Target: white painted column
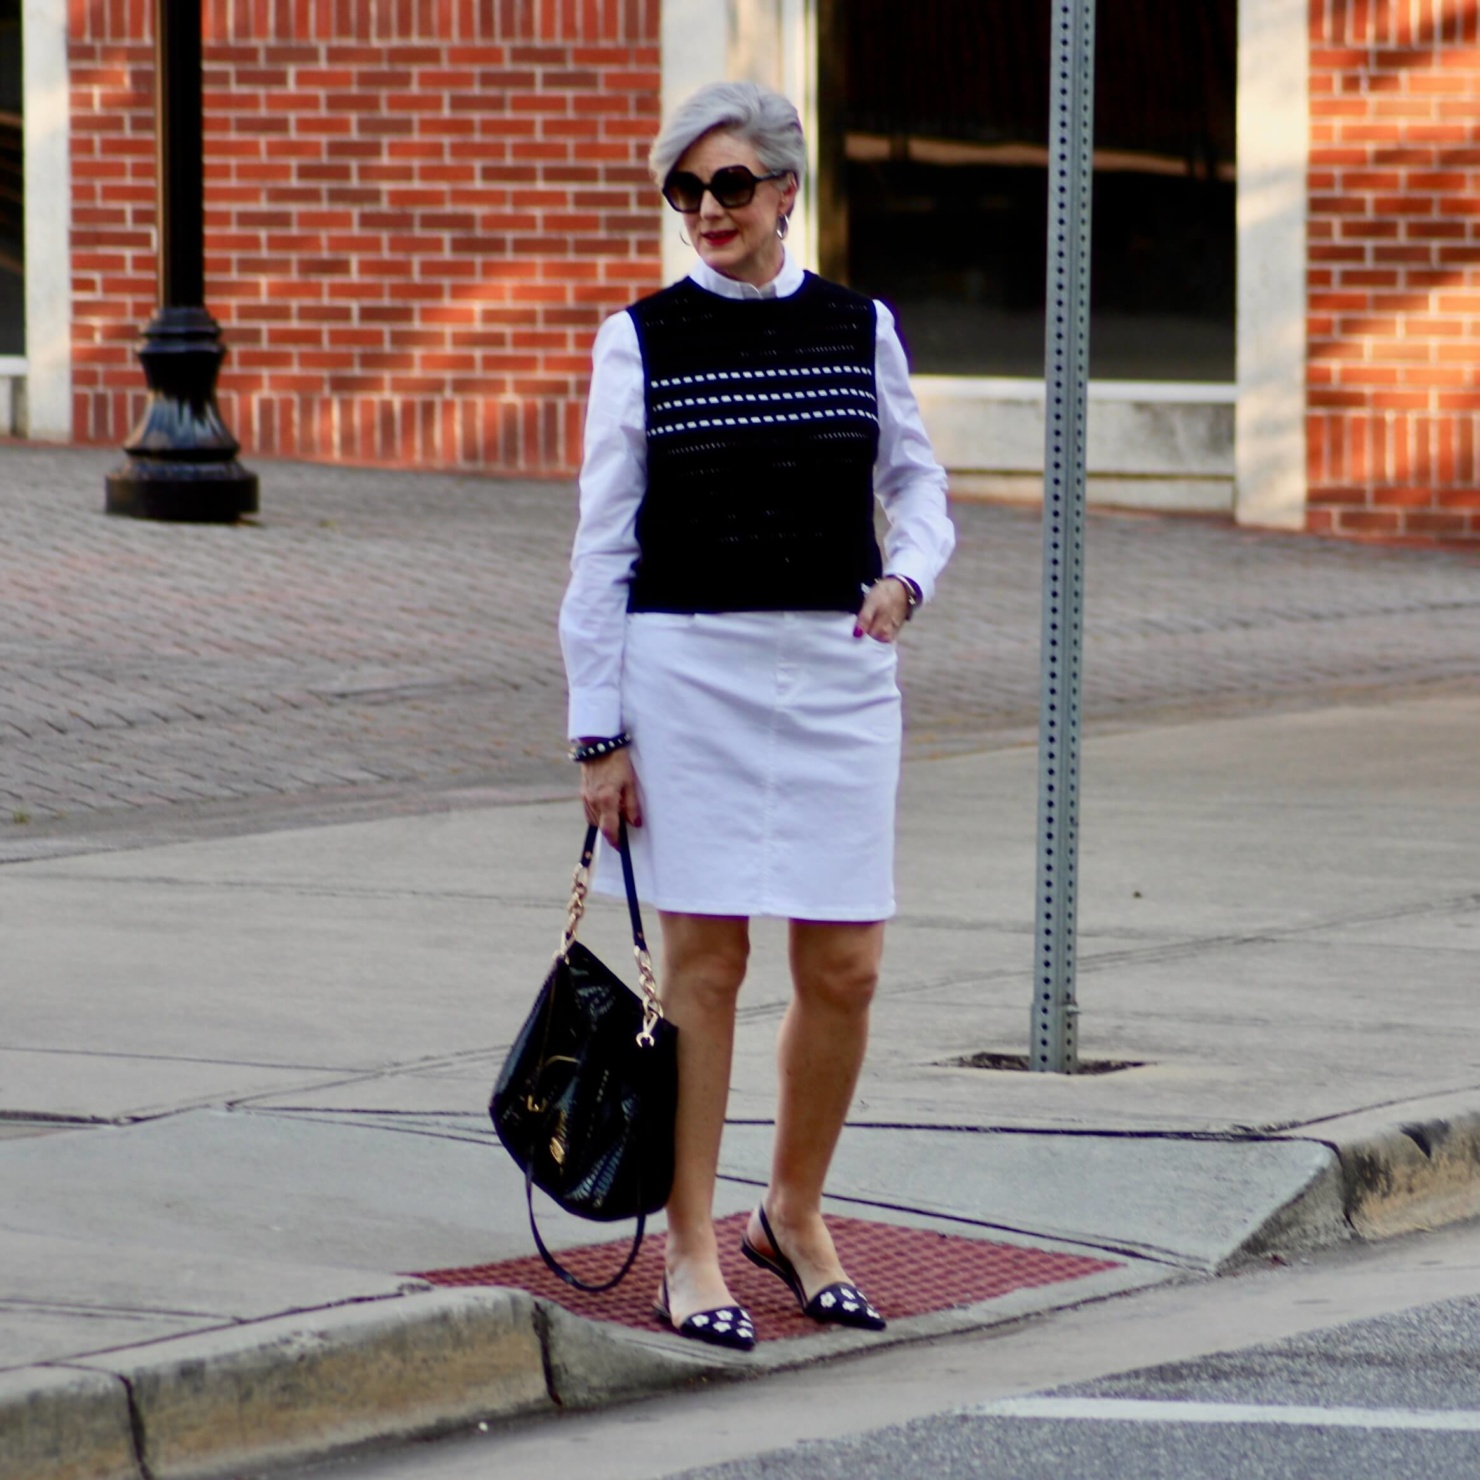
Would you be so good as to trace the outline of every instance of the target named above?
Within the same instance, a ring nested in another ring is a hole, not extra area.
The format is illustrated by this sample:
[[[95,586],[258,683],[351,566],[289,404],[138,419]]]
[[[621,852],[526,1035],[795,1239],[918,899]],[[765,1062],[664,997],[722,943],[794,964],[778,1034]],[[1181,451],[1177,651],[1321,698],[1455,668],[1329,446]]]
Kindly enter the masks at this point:
[[[781,0],[727,0],[727,77],[732,80],[749,80],[777,89],[782,88],[783,50]]]
[[[726,0],[729,19],[726,76],[736,80],[749,80],[780,91],[794,103],[800,116],[807,144],[807,176],[792,216],[787,243],[791,255],[804,267],[817,270],[817,198],[815,185],[819,150],[818,70],[816,0]]]
[[[665,122],[675,106],[704,84],[727,77],[727,0],[662,0],[660,45],[662,73],[661,106]],[[662,268],[664,283],[674,282],[686,275],[693,263],[693,251],[680,240],[681,217],[660,200]]]
[[[38,439],[67,440],[72,436],[71,273],[70,229],[71,193],[69,157],[70,109],[65,0],[23,0],[22,21],[24,120],[26,355],[25,433]]]
[[[816,0],[780,0],[781,76],[774,85],[794,103],[800,116],[807,145],[807,176],[792,215],[787,244],[790,253],[804,269],[818,270],[817,191],[816,187],[819,151],[819,128]]]
[[[1306,514],[1307,245],[1309,132],[1309,6],[1289,0],[1239,0],[1237,171],[1238,290],[1237,303],[1236,519],[1241,525],[1302,529]]]

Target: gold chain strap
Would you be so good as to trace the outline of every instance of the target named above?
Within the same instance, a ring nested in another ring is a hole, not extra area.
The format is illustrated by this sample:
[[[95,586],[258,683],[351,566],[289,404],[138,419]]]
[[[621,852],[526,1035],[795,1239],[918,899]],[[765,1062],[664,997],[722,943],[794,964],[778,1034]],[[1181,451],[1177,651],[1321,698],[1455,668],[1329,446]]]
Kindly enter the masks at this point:
[[[560,945],[556,953],[557,959],[566,957],[576,938],[578,928],[584,916],[589,889],[589,868],[583,860],[575,868],[572,881],[572,893],[568,904],[566,921]]]
[[[642,1047],[654,1046],[654,1034],[657,1024],[664,1016],[650,955],[645,946],[634,943],[633,950],[643,1002],[643,1023],[635,1042]],[[585,913],[589,891],[589,866],[583,861],[576,866],[572,880],[572,889],[560,945],[556,953],[557,959],[567,957]]]

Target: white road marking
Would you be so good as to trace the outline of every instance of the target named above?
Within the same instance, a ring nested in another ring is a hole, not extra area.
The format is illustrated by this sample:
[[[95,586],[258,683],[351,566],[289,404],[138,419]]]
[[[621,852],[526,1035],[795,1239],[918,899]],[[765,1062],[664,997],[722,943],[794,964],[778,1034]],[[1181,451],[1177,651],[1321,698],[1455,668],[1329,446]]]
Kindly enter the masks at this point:
[[[1126,1422],[1148,1424],[1199,1424],[1266,1425],[1377,1430],[1480,1433],[1480,1412],[1309,1406],[1081,1398],[1035,1398],[1028,1397],[977,1404],[963,1411],[972,1416],[1067,1421]]]

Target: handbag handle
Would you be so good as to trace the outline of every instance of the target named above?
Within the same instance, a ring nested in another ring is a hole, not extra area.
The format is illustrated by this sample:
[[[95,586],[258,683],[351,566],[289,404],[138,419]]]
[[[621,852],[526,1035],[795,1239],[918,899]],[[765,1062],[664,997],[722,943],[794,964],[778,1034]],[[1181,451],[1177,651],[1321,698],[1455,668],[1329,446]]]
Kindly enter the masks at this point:
[[[643,1024],[636,1040],[639,1046],[650,1047],[654,1043],[653,1033],[657,1023],[664,1016],[642,923],[628,841],[626,819],[619,820],[619,838],[618,847],[633,939],[633,949],[644,1006]],[[580,859],[572,883],[572,894],[567,913],[567,920],[558,954],[564,957],[575,940],[578,927],[585,913],[590,865],[593,858],[599,829],[596,824],[589,824]]]
[[[620,819],[619,848],[640,983],[644,1000],[644,1022],[636,1040],[639,1046],[654,1046],[653,1030],[663,1015],[643,928],[628,844],[626,820]],[[533,1159],[525,1169],[525,1188],[529,1224],[536,1248],[546,1266],[567,1285],[587,1293],[603,1293],[615,1288],[622,1281],[635,1263],[645,1234],[646,1214],[639,1214],[631,1245],[616,1274],[602,1283],[588,1283],[564,1266],[546,1245],[538,1229],[533,1200]],[[594,823],[588,827],[581,858],[574,875],[566,925],[558,955],[565,956],[575,940],[577,930],[585,911],[590,866],[594,855],[598,828]]]
[[[616,1287],[625,1277],[636,1261],[645,1234],[646,1214],[639,1214],[631,1245],[623,1262],[614,1276],[602,1283],[587,1283],[564,1266],[545,1244],[538,1229],[533,1202],[533,1160],[526,1166],[525,1179],[526,1198],[530,1228],[537,1250],[546,1266],[567,1285],[587,1293],[604,1293]]]

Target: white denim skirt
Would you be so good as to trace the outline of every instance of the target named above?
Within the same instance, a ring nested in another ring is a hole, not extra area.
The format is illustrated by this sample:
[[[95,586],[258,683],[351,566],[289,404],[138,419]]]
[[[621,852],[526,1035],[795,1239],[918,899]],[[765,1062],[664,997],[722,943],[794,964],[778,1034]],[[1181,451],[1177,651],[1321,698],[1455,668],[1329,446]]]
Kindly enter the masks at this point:
[[[901,744],[901,709],[895,647],[853,636],[854,618],[846,613],[758,612],[690,615],[639,612],[628,616],[622,675],[624,716],[642,804],[643,826],[628,831],[639,897],[657,909],[685,913],[852,922],[882,921],[894,914],[894,827]],[[604,893],[623,893],[619,859],[602,844],[593,882]]]

